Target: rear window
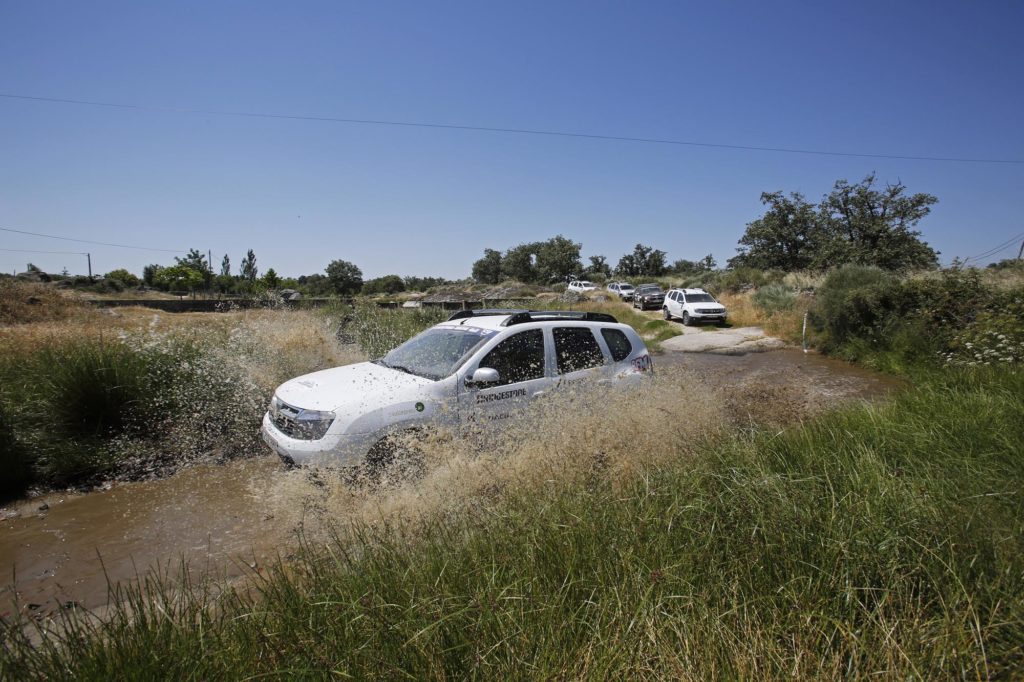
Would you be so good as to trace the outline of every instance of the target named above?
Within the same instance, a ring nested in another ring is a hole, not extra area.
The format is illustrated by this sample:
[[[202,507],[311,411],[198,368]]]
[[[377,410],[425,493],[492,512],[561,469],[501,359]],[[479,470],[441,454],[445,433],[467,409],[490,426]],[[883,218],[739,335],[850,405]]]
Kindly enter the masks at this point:
[[[602,334],[608,346],[614,361],[619,362],[628,357],[632,351],[632,347],[628,338],[621,330],[608,328],[602,328]]]
[[[582,327],[564,328],[554,328],[553,333],[554,337],[558,372],[562,374],[598,366],[604,365],[604,357],[596,340],[589,328]]]

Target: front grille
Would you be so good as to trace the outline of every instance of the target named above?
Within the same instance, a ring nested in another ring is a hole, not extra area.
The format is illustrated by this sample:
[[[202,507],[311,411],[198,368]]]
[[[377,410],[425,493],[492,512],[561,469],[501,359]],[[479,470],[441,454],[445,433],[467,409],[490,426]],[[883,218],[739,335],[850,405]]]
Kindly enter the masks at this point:
[[[700,314],[709,315],[722,315],[726,312],[724,310],[716,309],[697,309],[696,312]]]
[[[271,421],[278,430],[290,437],[297,439],[310,440],[310,434],[299,423],[296,418],[301,410],[276,399],[271,407],[270,414]]]

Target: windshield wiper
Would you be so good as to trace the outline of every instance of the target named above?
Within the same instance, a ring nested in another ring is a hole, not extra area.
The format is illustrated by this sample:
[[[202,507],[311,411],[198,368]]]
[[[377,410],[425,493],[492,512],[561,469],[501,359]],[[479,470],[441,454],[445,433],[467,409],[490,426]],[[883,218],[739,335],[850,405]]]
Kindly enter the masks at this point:
[[[391,364],[387,362],[382,358],[375,360],[372,362],[376,364],[405,373],[418,376],[415,372],[407,367],[401,365]]]

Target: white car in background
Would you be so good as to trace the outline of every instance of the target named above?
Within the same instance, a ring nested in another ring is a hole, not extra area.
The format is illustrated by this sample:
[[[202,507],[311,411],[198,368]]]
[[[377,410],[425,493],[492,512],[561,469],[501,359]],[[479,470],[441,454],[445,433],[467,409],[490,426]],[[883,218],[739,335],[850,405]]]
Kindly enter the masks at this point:
[[[607,290],[616,295],[623,301],[632,301],[633,299],[635,289],[633,285],[625,282],[613,282],[607,285]]]
[[[607,314],[576,311],[474,310],[456,312],[448,321],[424,331],[377,360],[323,370],[289,380],[277,388],[262,423],[261,434],[266,444],[288,464],[349,465],[365,461],[372,466],[388,464],[395,455],[397,437],[435,425],[462,427],[508,419],[540,395],[563,384],[591,378],[606,385],[635,383],[650,375],[653,365],[644,342],[634,330]]]
[[[567,291],[578,293],[585,293],[597,290],[597,286],[592,283],[593,282],[582,280],[576,280],[569,283],[567,287]]]
[[[677,317],[687,326],[699,321],[714,321],[721,325],[725,323],[727,316],[727,309],[709,293],[702,289],[672,289],[665,296],[663,307],[664,318],[669,321]]]

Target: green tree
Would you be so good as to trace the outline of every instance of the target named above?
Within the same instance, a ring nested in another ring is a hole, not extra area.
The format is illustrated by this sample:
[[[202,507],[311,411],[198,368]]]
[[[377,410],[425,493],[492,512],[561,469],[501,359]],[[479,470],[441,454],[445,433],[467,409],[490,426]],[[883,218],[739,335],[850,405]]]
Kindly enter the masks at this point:
[[[672,274],[682,277],[691,277],[705,274],[714,270],[717,264],[712,254],[708,254],[703,258],[697,261],[692,261],[684,259],[676,260],[672,265],[669,270]]]
[[[156,277],[162,266],[155,264],[151,264],[143,267],[143,282],[148,286],[156,286]]]
[[[403,278],[406,291],[425,291],[436,286],[441,286],[451,283],[447,279],[440,277],[429,277],[407,276]],[[500,267],[500,254],[498,254],[499,260]]]
[[[589,257],[590,264],[586,272],[591,276],[598,276],[603,277],[606,279],[610,278],[612,274],[610,265],[608,264],[605,256],[599,255]]]
[[[488,284],[496,284],[502,281],[503,276],[502,267],[502,256],[500,252],[493,249],[485,248],[483,257],[475,262],[472,267],[472,278],[478,282]]]
[[[177,265],[191,268],[200,274],[203,286],[209,290],[212,283],[213,275],[212,268],[205,255],[196,249],[190,249],[187,255],[183,258],[175,257],[175,261]]]
[[[362,272],[357,266],[350,262],[342,260],[334,260],[326,267],[326,273],[334,292],[342,296],[355,294],[360,291],[363,284]]]
[[[525,243],[509,249],[502,258],[501,263],[503,277],[526,283],[535,282],[538,278],[538,271],[536,265],[537,253],[539,249],[539,243]]]
[[[324,296],[330,294],[332,290],[331,283],[327,276],[317,273],[310,275],[305,275],[298,277],[297,284],[304,295],[311,296]]]
[[[157,273],[155,279],[156,285],[165,290],[175,292],[187,291],[194,294],[195,290],[203,285],[203,274],[192,267],[180,264],[160,269]]]
[[[254,282],[257,278],[258,274],[258,270],[256,264],[256,257],[253,250],[249,249],[246,256],[242,261],[240,268],[240,274],[241,278],[250,282]]]
[[[230,262],[229,255],[225,254],[222,260],[220,274],[222,276],[231,276],[230,266]]]
[[[664,275],[668,269],[666,261],[666,252],[638,243],[631,254],[624,255],[619,261],[616,267],[616,273],[623,276],[639,276],[656,277]]]
[[[862,182],[852,184],[845,180],[838,180],[819,206],[819,220],[829,236],[817,264],[822,267],[850,263],[876,266],[889,270],[903,270],[937,267],[939,254],[919,238],[922,232],[912,229],[926,216],[938,199],[931,194],[919,193],[907,196],[903,183],[887,184],[883,188],[875,187],[876,175],[870,174]]]
[[[383,293],[388,294],[393,294],[405,291],[405,283],[401,277],[397,275],[387,275],[366,281],[362,287],[362,293],[370,295]]]
[[[871,174],[856,184],[840,179],[817,207],[806,201],[800,193],[792,193],[787,197],[782,192],[762,193],[761,200],[768,208],[764,215],[750,223],[739,241],[738,255],[729,260],[729,267],[747,266],[762,269],[780,269],[790,271],[805,269],[822,269],[848,264],[873,265],[889,270],[898,270],[935,267],[938,262],[938,254],[919,238],[921,233],[913,229],[937,201],[936,197],[922,193],[906,196],[903,183],[888,184],[883,188],[877,187],[875,174]]]
[[[576,243],[560,234],[550,239],[535,244],[535,279],[522,281],[538,281],[546,283],[556,281],[565,281],[568,277],[580,274],[583,269],[580,256],[581,243]]]
[[[126,287],[137,287],[142,282],[139,278],[125,269],[121,268],[107,273],[104,277],[108,280],[116,280]]]
[[[280,284],[280,278],[273,268],[269,268],[262,278],[265,285],[270,289],[276,289]]]
[[[739,241],[738,255],[728,261],[731,268],[744,266],[762,269],[779,269],[791,271],[812,268],[821,256],[829,238],[827,230],[823,229],[814,205],[806,201],[800,193],[792,193],[787,197],[781,192],[766,192],[761,194],[761,203],[768,207],[764,215],[748,224],[745,232]]]

